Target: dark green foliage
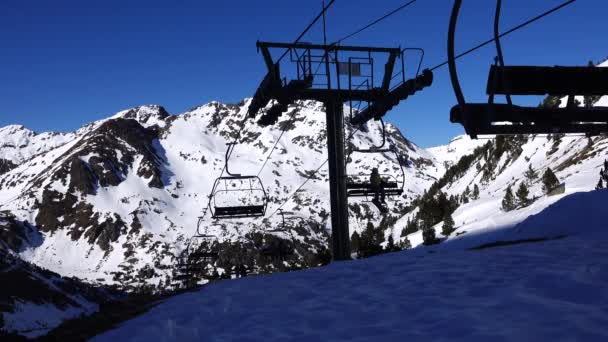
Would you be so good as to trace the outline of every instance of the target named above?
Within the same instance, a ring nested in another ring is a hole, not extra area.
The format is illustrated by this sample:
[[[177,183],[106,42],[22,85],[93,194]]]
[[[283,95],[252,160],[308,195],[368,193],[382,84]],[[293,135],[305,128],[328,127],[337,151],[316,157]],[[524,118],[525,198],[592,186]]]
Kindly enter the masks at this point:
[[[392,234],[390,234],[388,238],[387,246],[386,247],[386,251],[389,252],[395,251],[399,250],[395,244],[394,239]]]
[[[447,214],[444,218],[444,222],[442,228],[442,234],[445,236],[449,236],[455,229],[454,230],[455,223],[453,219],[451,214]]]
[[[515,209],[516,207],[515,199],[512,192],[510,184],[506,190],[505,195],[502,201],[502,209],[505,211],[510,211]]]
[[[401,233],[401,237],[404,237],[415,232],[419,230],[419,227],[417,218],[415,218],[412,220],[408,219],[405,229],[403,229]]]
[[[352,233],[350,245],[351,243],[351,251],[354,252],[358,252],[360,247],[360,235],[355,231],[353,234]]]
[[[600,180],[599,178],[598,183],[595,188],[596,190],[603,189],[604,187],[602,178],[600,176]]]
[[[436,238],[436,234],[434,229],[432,228],[425,228],[422,233],[423,237],[423,244],[425,245],[429,245],[436,244],[440,241]]]
[[[605,160],[604,163],[604,168],[601,169],[599,175],[600,173],[600,177],[596,186],[596,189],[600,189],[604,188],[604,183],[606,183],[606,187],[608,187],[608,160]]]
[[[366,229],[362,233],[360,237],[359,248],[357,255],[360,257],[367,257],[379,254],[381,254],[383,251],[381,244],[384,242],[384,235],[382,230],[376,229],[372,223],[368,222]]]
[[[475,200],[479,199],[480,193],[480,192],[479,188],[477,184],[475,184],[474,187],[472,195],[472,199]]]
[[[397,248],[400,250],[405,250],[410,249],[412,248],[411,243],[407,238],[408,237],[404,237],[397,245]]]
[[[524,174],[529,183],[533,182],[538,176],[536,172],[537,171],[534,171],[530,163],[528,169]]]
[[[520,207],[524,207],[530,204],[530,200],[528,199],[529,191],[525,184],[525,182],[521,182],[519,187],[516,193],[517,198],[517,202]]]
[[[547,168],[542,177],[543,190],[546,194],[547,193],[554,188],[559,185],[559,181],[558,179],[550,168]]]
[[[444,192],[439,192],[436,196],[432,197],[427,196],[422,198],[419,203],[419,211],[416,218],[418,219],[422,229],[429,228],[442,221],[446,214],[450,214],[455,211],[458,205],[452,198],[452,200],[448,199]]]

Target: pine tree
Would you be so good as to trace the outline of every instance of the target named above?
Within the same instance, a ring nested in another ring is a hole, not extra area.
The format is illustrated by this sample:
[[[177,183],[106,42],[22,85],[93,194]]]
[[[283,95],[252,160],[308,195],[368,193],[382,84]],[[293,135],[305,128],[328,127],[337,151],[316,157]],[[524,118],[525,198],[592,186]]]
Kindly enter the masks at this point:
[[[424,229],[422,234],[423,236],[423,244],[426,245],[430,245],[438,243],[438,241],[436,237],[435,229],[431,227]]]
[[[533,169],[530,163],[528,169],[524,174],[530,185],[538,176],[537,173]]]
[[[360,237],[359,248],[358,253],[357,253],[359,257],[367,257],[375,255],[382,253],[382,248],[381,244],[384,240],[383,233],[380,229],[375,228],[372,222],[368,222],[366,229],[362,233]]]
[[[414,217],[413,221],[408,218],[405,229],[403,229],[401,233],[401,237],[404,237],[419,230],[417,218]]]
[[[543,189],[543,190],[546,194],[560,184],[558,179],[550,168],[548,168],[544,173],[542,177]]]
[[[528,188],[525,184],[525,182],[521,182],[519,187],[516,193],[518,205],[521,207],[524,207],[528,205],[530,201],[528,198],[529,192]]]
[[[599,178],[598,183],[595,188],[596,190],[603,189],[604,187],[602,177],[600,177],[600,180]]]
[[[608,160],[605,160],[604,163],[604,168],[601,169],[599,173],[600,177],[597,186],[596,184],[596,189],[600,189],[604,188],[604,183],[606,183],[606,187],[608,187]]]
[[[404,250],[411,249],[411,244],[409,240],[409,239],[406,238],[408,237],[404,237],[398,244],[399,251],[400,250]]]
[[[510,184],[506,190],[505,196],[504,197],[502,201],[502,209],[507,212],[515,209],[516,208],[515,199],[512,192]]]
[[[469,201],[469,199],[466,193],[466,192],[461,195],[461,200],[463,204],[467,204]]]
[[[351,250],[354,252],[358,252],[360,247],[360,237],[359,233],[355,231],[352,235],[351,238]]]
[[[392,234],[390,234],[388,238],[387,246],[386,247],[386,251],[390,252],[398,250],[397,249],[395,243],[394,244],[394,239]]]
[[[454,230],[455,223],[450,213],[446,213],[446,215],[444,218],[444,222],[442,228],[442,234],[445,236],[449,236],[455,229]]]
[[[474,187],[472,197],[473,200],[475,200],[479,199],[480,193],[479,188],[477,184],[475,184]]]

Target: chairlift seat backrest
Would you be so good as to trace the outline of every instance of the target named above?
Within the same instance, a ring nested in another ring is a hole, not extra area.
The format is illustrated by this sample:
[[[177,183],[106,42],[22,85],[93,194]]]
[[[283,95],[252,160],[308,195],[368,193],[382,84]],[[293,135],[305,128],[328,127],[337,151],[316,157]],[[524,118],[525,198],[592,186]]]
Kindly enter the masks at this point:
[[[251,206],[243,206],[221,207],[215,207],[213,214],[213,218],[232,218],[255,217],[264,216],[265,212],[265,205],[253,205]]]
[[[490,69],[486,91],[488,95],[494,94],[509,95],[590,95],[608,95],[608,67],[600,67],[558,66],[551,67],[543,66],[503,66],[493,65]]]

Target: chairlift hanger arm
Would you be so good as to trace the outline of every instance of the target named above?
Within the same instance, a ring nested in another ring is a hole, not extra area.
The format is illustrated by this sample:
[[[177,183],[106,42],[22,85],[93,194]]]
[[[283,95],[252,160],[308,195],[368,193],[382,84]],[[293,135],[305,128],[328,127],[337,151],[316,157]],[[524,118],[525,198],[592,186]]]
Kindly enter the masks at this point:
[[[407,81],[388,93],[388,95],[373,102],[370,106],[359,113],[351,119],[351,124],[356,125],[361,125],[372,119],[378,120],[382,117],[401,101],[406,99],[410,96],[423,89],[432,85],[433,79],[433,75],[432,71],[425,69],[422,74],[413,79]]]

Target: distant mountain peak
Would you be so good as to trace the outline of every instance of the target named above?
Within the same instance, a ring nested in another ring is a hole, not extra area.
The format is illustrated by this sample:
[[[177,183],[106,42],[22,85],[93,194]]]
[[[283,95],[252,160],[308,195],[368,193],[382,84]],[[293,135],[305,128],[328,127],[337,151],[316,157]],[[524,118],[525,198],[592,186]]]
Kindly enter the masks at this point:
[[[164,127],[166,124],[165,119],[171,115],[165,110],[165,108],[159,105],[143,105],[140,106],[121,111],[112,116],[111,119],[121,118],[126,119],[133,119],[139,122],[142,126],[146,127],[155,126]]]

